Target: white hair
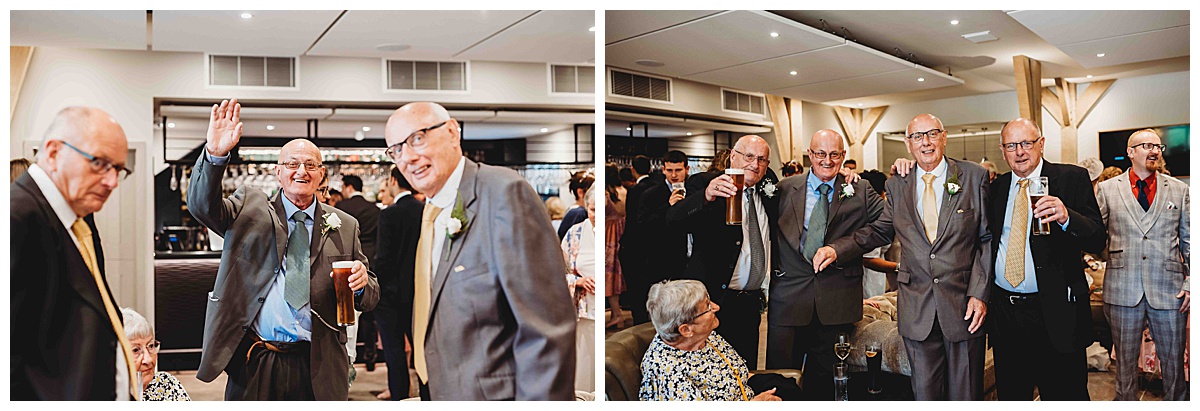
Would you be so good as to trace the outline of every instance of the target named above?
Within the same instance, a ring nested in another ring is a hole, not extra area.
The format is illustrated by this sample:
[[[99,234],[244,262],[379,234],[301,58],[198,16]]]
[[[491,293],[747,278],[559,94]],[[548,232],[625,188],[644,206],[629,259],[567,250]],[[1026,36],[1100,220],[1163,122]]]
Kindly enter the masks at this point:
[[[153,338],[155,333],[153,327],[145,317],[128,307],[122,307],[121,309],[126,336],[130,339]]]
[[[647,300],[647,308],[650,317],[659,336],[666,342],[674,342],[681,337],[679,327],[694,320],[702,310],[697,306],[708,297],[707,290],[702,282],[695,280],[673,280],[654,284],[650,289]]]

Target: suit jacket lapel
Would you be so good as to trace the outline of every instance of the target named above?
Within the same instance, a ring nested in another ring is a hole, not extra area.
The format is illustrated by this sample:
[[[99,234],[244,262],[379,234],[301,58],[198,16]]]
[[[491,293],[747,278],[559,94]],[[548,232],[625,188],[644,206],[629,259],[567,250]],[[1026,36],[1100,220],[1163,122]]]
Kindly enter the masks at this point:
[[[102,302],[95,282],[79,250],[72,239],[73,233],[62,226],[58,217],[34,180],[28,175],[23,175],[13,183],[31,194],[38,206],[46,223],[52,231],[58,234],[57,247],[54,255],[65,256],[64,267],[64,274],[73,289],[90,305],[98,312],[107,317],[107,311]],[[94,243],[97,247],[97,257],[99,266],[99,242],[94,225],[92,225]]]
[[[330,232],[324,229],[324,215],[331,212],[323,208],[328,206],[318,202],[314,214],[315,219],[311,237],[314,241],[310,241],[310,266],[315,263],[317,257],[323,249],[324,241]],[[313,274],[310,269],[310,275]]]
[[[844,178],[839,172],[836,176],[831,187],[832,188],[830,194],[832,197],[832,201],[829,207],[826,218],[827,218],[826,224],[827,228],[830,226],[842,203],[841,192],[837,189],[844,184]],[[827,230],[827,236],[829,231]]]
[[[466,236],[471,235],[470,226],[476,223],[473,219],[478,213],[473,207],[476,197],[476,181],[479,165],[468,158],[464,163],[464,168],[458,191],[459,198],[463,205],[468,223],[467,230],[457,239],[446,238],[440,255],[430,256],[435,259],[440,259],[437,269],[432,279],[433,285],[430,303],[430,313],[431,319],[436,309],[440,294],[447,280],[448,275],[451,271],[453,263],[456,262]],[[445,235],[440,232],[433,235]]]
[[[272,202],[276,212],[273,216],[274,218],[273,222],[275,227],[275,235],[277,247],[277,259],[282,265],[286,251],[286,245],[288,236],[287,223],[289,218],[284,211],[282,196],[282,191],[279,191]]]
[[[1150,220],[1144,218],[1147,212],[1141,209],[1141,205],[1137,203],[1136,197],[1130,187],[1132,167],[1127,172],[1115,178],[1121,181],[1121,187],[1120,196],[1133,220],[1144,234],[1149,232],[1149,226],[1145,223]]]
[[[961,176],[961,172],[955,164],[958,162],[946,156],[948,166],[946,178],[946,183],[943,187],[943,195],[938,215],[937,241],[945,237],[949,222],[953,217],[952,212],[958,208],[959,198],[963,196],[964,185]],[[951,175],[953,174],[960,187],[958,194],[951,194],[948,189],[948,184],[951,180]]]
[[[784,234],[785,238],[789,245],[798,249],[802,248],[800,240],[804,230],[804,206],[807,194],[807,180],[809,172],[805,172],[800,177],[804,183],[793,186],[792,191],[795,193],[784,193],[785,196],[789,196],[789,210],[780,210],[780,217],[779,226],[789,228]]]
[[[924,229],[920,224],[923,220],[918,210],[916,197],[917,193],[915,192],[916,184],[917,167],[915,164],[906,177],[902,177],[902,181],[906,183],[904,189],[902,197],[906,199],[905,203],[912,216],[912,220],[916,223],[913,227],[921,232],[920,236],[929,245],[928,237],[924,233]]]
[[[1170,185],[1165,180],[1162,175],[1156,175],[1156,198],[1149,209],[1142,218],[1142,225],[1147,233],[1152,229],[1165,207],[1162,204],[1165,199],[1170,197],[1166,193]]]

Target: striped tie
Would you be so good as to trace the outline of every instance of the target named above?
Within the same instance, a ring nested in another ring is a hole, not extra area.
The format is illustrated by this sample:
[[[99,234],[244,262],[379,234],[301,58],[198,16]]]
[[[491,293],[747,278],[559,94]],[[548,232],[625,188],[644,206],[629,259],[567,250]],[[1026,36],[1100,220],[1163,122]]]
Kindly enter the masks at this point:
[[[1023,282],[1025,274],[1025,256],[1027,236],[1027,232],[1029,225],[1029,217],[1030,205],[1027,189],[1030,179],[1019,179],[1019,187],[1014,202],[1010,233],[1007,246],[1004,278],[1014,287]]]

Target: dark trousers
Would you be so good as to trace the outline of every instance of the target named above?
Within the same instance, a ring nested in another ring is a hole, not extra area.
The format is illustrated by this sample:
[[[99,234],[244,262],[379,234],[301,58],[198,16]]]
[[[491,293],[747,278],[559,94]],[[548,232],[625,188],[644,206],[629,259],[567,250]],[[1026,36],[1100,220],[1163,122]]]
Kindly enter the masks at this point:
[[[985,343],[984,338],[972,338],[962,341],[950,341],[943,334],[939,324],[942,319],[935,316],[932,329],[925,340],[915,340],[903,338],[905,349],[912,367],[912,385],[915,401],[946,400],[963,401],[970,400],[981,400],[983,396],[983,376]],[[952,318],[947,321],[962,321],[961,318]]]
[[[1065,353],[1059,352],[1052,346],[1045,323],[1041,303],[1036,294],[1014,294],[994,286],[992,295],[1000,298],[992,298],[988,318],[991,323],[989,337],[993,350],[997,395],[999,400],[1031,401],[1035,386],[1042,400],[1089,401],[1086,356],[1083,348]]]
[[[291,343],[264,341],[256,341],[256,337],[250,331],[243,339],[233,354],[225,370],[228,375],[225,397],[225,401],[252,400],[315,400],[311,382],[310,343],[306,341]]]
[[[357,342],[363,344],[363,352],[360,358],[367,366],[368,371],[373,371],[377,360],[377,352],[376,345],[378,333],[374,311],[367,311],[361,313],[358,319],[358,329]]]
[[[428,385],[421,381],[418,377],[419,393],[419,397],[421,401],[432,401],[431,396]]]
[[[716,314],[720,323],[716,330],[738,353],[745,361],[748,369],[754,370],[759,368],[757,363],[759,339],[759,329],[764,298],[762,290],[748,291],[740,291],[728,289],[722,291],[720,296],[711,297],[721,308]]]
[[[635,250],[621,249],[618,258],[627,287],[626,292],[622,293],[619,299],[622,306],[630,312],[634,325],[650,322],[646,305],[648,293],[651,284],[648,279],[644,277],[645,262],[641,255]]]
[[[411,384],[407,356],[405,350],[405,331],[410,320],[399,318],[399,309],[386,305],[378,305],[373,312],[379,328],[379,334],[383,347],[384,358],[387,365],[387,375],[388,387],[391,393],[391,399],[395,401],[408,398]]]
[[[777,326],[768,324],[767,369],[803,369],[804,375],[803,381],[804,399],[830,401],[834,399],[833,384],[833,367],[838,361],[833,349],[839,333],[845,333],[848,337],[853,334],[854,324],[826,325],[821,324],[814,314],[812,322],[805,326]]]

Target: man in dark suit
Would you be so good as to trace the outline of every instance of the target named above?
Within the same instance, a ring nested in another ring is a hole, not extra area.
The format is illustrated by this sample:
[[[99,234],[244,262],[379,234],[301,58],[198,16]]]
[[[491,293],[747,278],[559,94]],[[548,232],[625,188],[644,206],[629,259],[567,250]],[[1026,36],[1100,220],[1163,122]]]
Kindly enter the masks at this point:
[[[717,313],[720,323],[716,331],[730,343],[752,369],[756,369],[761,315],[766,303],[763,289],[776,254],[771,250],[776,242],[775,233],[771,228],[776,220],[778,205],[777,180],[770,168],[770,150],[767,142],[758,136],[748,135],[740,138],[733,148],[730,168],[744,171],[743,218],[741,225],[727,225],[725,221],[726,200],[739,192],[728,173],[711,179],[705,189],[689,192],[687,197],[670,208],[667,215],[668,226],[680,230],[690,230],[693,236],[693,252],[685,271],[705,283],[712,300],[722,308]]]
[[[832,130],[821,130],[813,135],[808,153],[812,166],[808,172],[780,182],[780,215],[776,221],[778,268],[771,279],[768,319],[767,368],[805,368],[804,391],[809,400],[833,400],[832,372],[836,359],[833,348],[839,333],[853,334],[853,323],[862,319],[863,270],[861,254],[851,250],[840,250],[837,263],[817,276],[812,260],[817,249],[835,239],[843,237],[875,220],[882,213],[884,202],[865,178],[848,185],[839,173],[845,153],[842,135]]]
[[[688,237],[686,232],[677,227],[668,227],[666,217],[669,208],[683,199],[686,191],[682,186],[689,173],[686,154],[681,151],[671,150],[664,157],[662,170],[666,180],[651,185],[641,196],[637,216],[639,228],[643,232],[642,237],[645,242],[644,279],[651,285],[669,278],[682,278],[687,259]]]
[[[646,306],[646,298],[651,284],[645,279],[647,244],[643,235],[643,231],[638,222],[638,211],[643,193],[653,186],[655,180],[649,177],[651,164],[648,157],[639,155],[634,158],[632,170],[635,176],[636,184],[627,190],[626,201],[626,226],[620,240],[621,245],[618,255],[628,290],[621,295],[622,302],[631,313],[635,325],[650,321]]]
[[[976,164],[945,157],[946,133],[940,119],[930,114],[921,114],[912,119],[907,128],[906,147],[916,160],[916,168],[902,167],[886,183],[887,203],[881,216],[869,225],[818,250],[814,258],[818,273],[836,261],[843,249],[861,254],[899,238],[903,251],[898,270],[898,325],[912,368],[912,386],[916,400],[979,400],[983,397],[984,342],[982,329],[993,282],[992,237],[988,223],[988,172]]]
[[[363,187],[363,182],[361,178],[355,175],[346,175],[342,177],[343,187],[343,200],[337,203],[336,207],[357,219],[359,223],[359,240],[364,254],[368,259],[368,265],[376,254],[377,231],[379,224],[380,209],[376,204],[366,200],[362,193]],[[356,333],[356,341],[363,343],[363,360],[368,371],[374,371],[377,353],[376,348],[377,333],[374,310],[362,312],[355,326],[349,332]]]
[[[413,332],[414,364],[421,382],[422,399],[438,400],[569,400],[574,398],[576,314],[563,277],[567,266],[542,201],[527,181],[511,169],[477,163],[463,156],[459,123],[440,104],[416,101],[399,108],[389,118],[385,131],[386,153],[415,188],[428,196],[422,212],[422,226],[414,264]]]
[[[325,172],[320,151],[311,141],[296,138],[282,146],[275,173],[282,189],[270,198],[259,189],[243,187],[227,198],[222,198],[221,180],[232,151],[241,139],[240,105],[235,99],[213,106],[204,153],[198,157],[188,194],[189,210],[197,220],[224,238],[225,245],[213,291],[209,293],[201,361],[196,378],[211,383],[223,370],[228,376],[225,400],[344,400],[348,399],[349,359],[345,346],[347,336],[345,327],[339,325],[332,267],[333,262],[353,261],[348,283],[354,294],[354,310],[369,311],[377,304],[379,290],[375,276],[367,271],[359,240],[358,221],[346,213],[315,201],[320,174]]]
[[[1099,253],[1108,239],[1086,169],[1071,165],[1050,163],[1042,158],[1045,141],[1036,125],[1030,120],[1019,118],[1006,124],[1000,133],[1005,159],[1012,170],[991,182],[989,211],[993,241],[992,253],[995,264],[995,278],[988,327],[989,340],[994,349],[997,395],[1000,400],[1033,400],[1035,386],[1042,400],[1089,400],[1085,349],[1093,340],[1088,284],[1085,277],[1081,252]],[[1041,177],[1048,177],[1049,193],[1034,203],[1028,194],[1030,181],[1037,181]],[[1051,222],[1049,235],[1032,235],[1039,221]]]
[[[398,193],[392,205],[382,211],[379,216],[378,249],[373,262],[380,286],[380,300],[374,312],[383,346],[384,356],[388,366],[388,387],[391,400],[407,399],[410,389],[410,380],[408,360],[405,350],[405,339],[412,337],[413,271],[417,246],[420,235],[421,216],[424,204],[413,196],[412,186],[394,166],[389,179],[390,186],[398,187]]]
[[[93,216],[126,176],[127,141],[122,128],[104,111],[88,107],[68,107],[58,113],[44,136],[36,164],[10,186],[10,286],[10,328],[14,334],[10,342],[10,394],[12,400],[131,400],[140,387],[129,342],[126,337],[117,305],[106,281],[102,245]]]

